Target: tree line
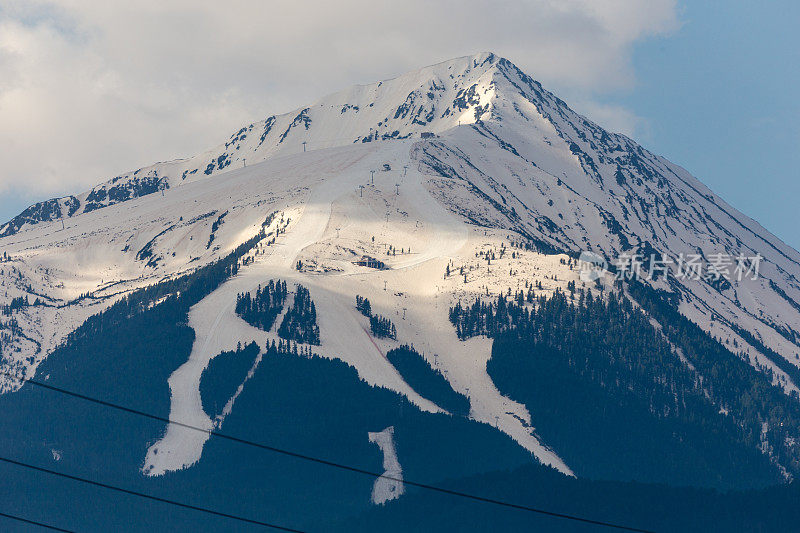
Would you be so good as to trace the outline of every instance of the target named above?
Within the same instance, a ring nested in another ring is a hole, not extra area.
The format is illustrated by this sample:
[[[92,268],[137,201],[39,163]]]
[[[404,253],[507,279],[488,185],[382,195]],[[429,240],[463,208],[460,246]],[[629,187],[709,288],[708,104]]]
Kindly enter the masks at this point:
[[[286,282],[270,280],[263,288],[259,285],[254,295],[249,292],[238,294],[235,309],[236,314],[251,325],[266,331],[270,331],[277,317],[283,309],[287,295],[287,289]]]
[[[372,335],[379,337],[397,339],[396,327],[390,319],[378,314],[373,314],[370,301],[366,298],[356,295],[356,309],[363,315],[369,318],[370,328]]]
[[[551,296],[538,296],[530,304],[519,293],[512,297],[502,294],[493,300],[478,299],[469,306],[459,303],[450,309],[450,318],[460,339],[483,334],[495,340],[487,370],[502,392],[530,407],[534,424],[556,450],[565,453],[567,464],[582,465],[596,475],[612,475],[614,471],[602,472],[595,470],[602,462],[619,472],[629,467],[632,457],[641,462],[630,475],[643,475],[648,467],[657,480],[684,483],[706,482],[720,486],[755,485],[779,481],[777,463],[791,473],[800,472],[799,453],[791,443],[800,436],[800,404],[771,384],[769,375],[758,371],[676,311],[673,303],[641,287],[630,290],[646,312],[636,306],[620,291],[611,291],[604,299],[587,290],[570,287],[568,294],[558,290]],[[624,445],[630,454],[623,462],[616,451]],[[591,444],[585,444],[587,431],[592,434]],[[650,318],[655,318],[663,329],[654,326]],[[693,371],[682,358],[690,360]]]

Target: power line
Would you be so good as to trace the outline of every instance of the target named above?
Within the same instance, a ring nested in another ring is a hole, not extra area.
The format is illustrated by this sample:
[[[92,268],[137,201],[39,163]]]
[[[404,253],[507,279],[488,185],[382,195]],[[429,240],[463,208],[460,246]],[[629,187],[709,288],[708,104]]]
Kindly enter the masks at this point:
[[[287,532],[298,533],[303,533],[302,531],[269,523],[243,517],[195,505],[180,502],[120,487],[97,481],[84,478],[11,459],[0,456],[0,461],[36,471],[41,472],[118,492],[168,504],[217,516]]]
[[[518,510],[522,510],[542,515],[620,530],[642,533],[652,533],[652,531],[609,522],[581,517],[565,513],[561,513],[530,506],[516,504],[501,500],[485,497],[437,486],[395,477],[344,464],[315,457],[221,433],[213,430],[209,430],[110,402],[91,397],[47,384],[33,379],[20,377],[0,369],[0,374],[49,390],[77,398],[106,407],[115,409],[165,423],[197,431],[226,440],[299,459],[377,478],[382,478],[412,486],[441,493]]]
[[[0,512],[0,517],[3,517],[14,520],[31,525],[34,525],[46,529],[66,533],[75,533],[74,531],[61,528],[15,515],[7,514],[9,513]]]

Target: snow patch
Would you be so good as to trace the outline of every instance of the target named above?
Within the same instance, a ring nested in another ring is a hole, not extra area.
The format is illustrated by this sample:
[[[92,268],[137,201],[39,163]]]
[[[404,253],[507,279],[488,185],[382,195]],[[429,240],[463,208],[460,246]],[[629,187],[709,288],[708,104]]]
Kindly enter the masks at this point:
[[[394,427],[390,426],[379,432],[368,432],[369,441],[376,444],[383,454],[383,465],[384,471],[381,477],[377,478],[374,483],[371,496],[372,503],[376,505],[381,505],[385,503],[399,498],[404,492],[404,487],[402,469],[398,459],[394,439]]]

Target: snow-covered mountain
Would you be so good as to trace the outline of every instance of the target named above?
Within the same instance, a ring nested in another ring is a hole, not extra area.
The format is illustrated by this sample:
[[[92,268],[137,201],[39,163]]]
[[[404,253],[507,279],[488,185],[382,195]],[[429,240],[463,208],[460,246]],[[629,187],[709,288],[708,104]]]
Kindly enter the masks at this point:
[[[384,355],[401,344],[412,344],[470,403],[469,418],[496,427],[543,463],[573,475],[570,463],[536,433],[536,413],[501,392],[485,369],[493,342],[482,335],[461,341],[447,316],[450,306],[535,285],[542,295],[584,284],[572,259],[589,250],[611,261],[627,254],[659,254],[677,262],[682,255],[698,254],[706,266],[717,256],[762,258],[757,279],[685,279],[665,276],[647,285],[672,295],[678,311],[765,375],[787,395],[796,395],[800,382],[800,254],[723,201],[682,168],[646,150],[627,137],[607,131],[577,113],[506,59],[486,53],[447,61],[374,84],[352,87],[306,107],[244,126],[221,145],[189,159],[159,163],[114,178],[83,193],[38,203],[0,227],[0,302],[4,307],[0,343],[4,365],[27,376],[83,322],[136,290],[198,270],[249,243],[238,273],[192,307],[187,320],[195,335],[190,357],[169,377],[171,418],[206,428],[219,427],[226,415],[213,419],[203,410],[199,389],[202,372],[216,355],[254,341],[261,347],[280,337],[247,324],[233,311],[237,297],[274,278],[307,286],[316,305],[321,340],[314,353],[350,364],[367,383],[396,391],[425,412],[447,410],[409,385]],[[171,425],[145,455],[143,473],[155,475],[187,468],[200,460],[208,436]],[[396,340],[371,336],[367,319],[352,306],[356,295],[370,298],[373,309],[396,324]],[[385,270],[357,264],[364,255],[382,261]],[[609,272],[596,283],[610,291],[614,280]],[[1,378],[5,392],[17,388],[9,379]],[[235,395],[226,412],[235,411]],[[498,252],[517,245],[513,254]]]
[[[189,159],[154,164],[114,178],[80,194],[46,201],[33,205],[11,221],[0,226],[0,236],[11,235],[30,225],[85,213],[134,198],[201,180],[242,166],[246,163],[254,164],[277,156],[295,154],[305,151],[379,141],[419,138],[424,133],[440,133],[461,124],[473,124],[488,110],[492,95],[479,89],[491,86],[495,74],[492,68],[499,61],[492,53],[474,57],[466,57],[429,67],[375,84],[354,87],[327,97],[312,105],[279,115],[274,115],[239,129],[223,144]]]

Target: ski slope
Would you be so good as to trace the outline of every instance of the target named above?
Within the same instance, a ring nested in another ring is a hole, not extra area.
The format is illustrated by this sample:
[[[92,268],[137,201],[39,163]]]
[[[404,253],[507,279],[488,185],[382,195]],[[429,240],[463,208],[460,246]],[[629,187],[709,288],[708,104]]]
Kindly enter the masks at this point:
[[[321,356],[346,361],[368,383],[397,391],[425,412],[442,409],[412,389],[385,358],[386,351],[409,342],[471,403],[470,417],[506,433],[539,460],[569,474],[570,467],[536,435],[536,415],[500,393],[485,371],[492,342],[482,337],[459,342],[446,314],[452,305],[517,289],[523,282],[542,282],[545,294],[579,278],[557,252],[593,251],[612,261],[624,252],[660,253],[673,258],[682,253],[763,256],[759,279],[714,284],[705,279],[652,282],[653,287],[674,294],[680,312],[726,345],[734,346],[753,367],[768,374],[789,395],[800,386],[779,366],[800,365],[800,254],[719,198],[684,169],[585,119],[507,60],[486,52],[440,63],[372,84],[355,86],[288,113],[274,115],[241,128],[220,145],[188,159],[154,164],[107,180],[88,191],[36,204],[0,227],[0,304],[9,310],[0,319],[0,356],[5,367],[21,376],[33,376],[39,364],[83,322],[135,290],[187,273],[221,258],[258,233],[267,215],[278,212],[290,223],[272,246],[260,242],[250,264],[191,309],[188,320],[197,335],[190,356],[169,378],[172,418],[207,430],[224,423],[203,413],[199,392],[201,372],[217,354],[253,340],[263,347],[277,335],[250,327],[233,313],[236,295],[274,278],[307,287],[317,307],[322,345],[313,349]],[[208,434],[169,426],[143,460],[143,472],[157,476],[198,462]],[[366,318],[354,309],[355,296],[369,297],[375,311],[395,322],[399,341],[371,338]],[[498,249],[512,241],[533,241],[554,253],[521,252],[515,260],[505,257],[488,269],[476,254]],[[386,262],[387,270],[374,270],[352,264],[364,254]],[[0,393],[16,390],[20,383],[0,377]],[[446,267],[466,269],[467,276],[445,276]]]
[[[211,431],[215,424],[203,410],[200,395],[200,381],[203,370],[215,356],[255,340],[264,349],[268,341],[277,339],[275,332],[264,332],[250,326],[235,314],[234,307],[238,293],[251,291],[273,279],[286,280],[290,287],[299,282],[310,290],[319,318],[321,346],[311,348],[323,357],[338,358],[354,367],[365,382],[401,393],[422,410],[436,412],[442,409],[413,390],[386,359],[385,352],[399,343],[371,337],[364,319],[354,307],[356,293],[375,299],[375,310],[394,318],[401,311],[396,302],[383,306],[383,287],[403,288],[409,300],[407,311],[415,332],[434,352],[457,392],[469,390],[473,419],[493,425],[516,440],[542,462],[570,474],[570,469],[535,437],[526,408],[501,395],[486,373],[485,365],[489,351],[489,343],[459,343],[444,311],[425,317],[430,297],[438,298],[440,289],[427,283],[432,277],[420,274],[430,262],[436,267],[458,256],[467,244],[469,231],[466,225],[434,201],[422,185],[423,176],[416,170],[404,171],[405,176],[394,176],[402,185],[402,196],[394,186],[386,194],[371,186],[366,198],[355,190],[375,166],[387,162],[398,167],[408,162],[411,143],[400,143],[382,148],[351,148],[352,163],[316,185],[302,205],[291,207],[283,213],[290,222],[275,244],[189,311],[189,324],[197,333],[190,357],[168,378],[171,394],[170,419]],[[324,259],[340,266],[341,271],[324,276],[314,272],[297,272],[297,260],[306,257],[305,251],[316,246],[336,245],[337,239],[328,239],[326,233],[336,232],[339,240],[362,240],[362,246],[373,245],[367,235],[372,228],[386,240],[402,239],[416,252],[391,263],[391,270],[379,271],[353,266],[349,260],[323,251],[314,254],[318,261]],[[176,425],[168,425],[162,438],[149,447],[142,471],[155,476],[190,466],[200,459],[209,434]],[[369,202],[415,215],[415,236],[408,235],[404,223],[394,232],[391,211],[388,224]],[[339,217],[359,222],[334,229],[331,224],[334,203]],[[401,340],[404,326],[398,324]],[[470,364],[464,365],[465,354]]]

